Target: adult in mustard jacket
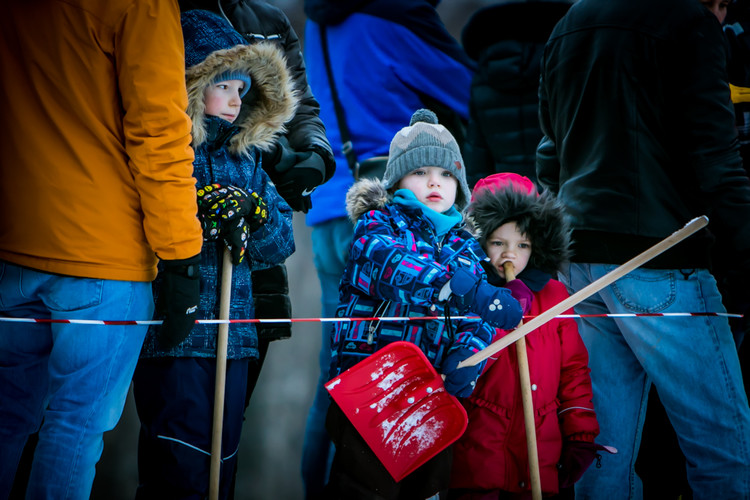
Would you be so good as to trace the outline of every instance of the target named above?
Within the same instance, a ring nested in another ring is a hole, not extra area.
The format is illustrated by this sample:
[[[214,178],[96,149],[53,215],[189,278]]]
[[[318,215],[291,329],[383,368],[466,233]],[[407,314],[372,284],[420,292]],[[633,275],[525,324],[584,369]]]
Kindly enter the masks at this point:
[[[13,318],[92,320],[150,320],[154,308],[150,282],[156,277],[158,258],[163,260],[165,278],[173,287],[165,302],[168,332],[183,330],[194,321],[190,306],[197,303],[197,261],[202,241],[196,206],[184,72],[183,44],[176,1],[156,0],[61,1],[43,0],[32,2],[13,0],[5,4],[0,21],[0,125],[0,354],[0,498],[7,498],[27,436],[40,431],[27,490],[28,498],[88,498],[103,445],[101,436],[118,422],[147,326],[11,322]]]

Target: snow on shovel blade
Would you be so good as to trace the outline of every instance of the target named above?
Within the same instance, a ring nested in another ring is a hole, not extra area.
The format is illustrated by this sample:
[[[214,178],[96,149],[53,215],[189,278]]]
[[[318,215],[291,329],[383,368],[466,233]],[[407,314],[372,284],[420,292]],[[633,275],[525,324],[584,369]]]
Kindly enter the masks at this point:
[[[416,345],[405,341],[398,341],[388,345],[328,382],[326,388],[338,405],[394,479],[399,481],[458,439],[466,428],[468,421],[466,412],[457,399],[446,392],[441,378],[424,354]]]

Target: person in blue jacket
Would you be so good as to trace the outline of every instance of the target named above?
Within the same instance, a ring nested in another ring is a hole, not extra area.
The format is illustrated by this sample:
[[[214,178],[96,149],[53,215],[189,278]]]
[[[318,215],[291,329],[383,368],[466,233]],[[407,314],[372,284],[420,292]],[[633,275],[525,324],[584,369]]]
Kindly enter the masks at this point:
[[[181,18],[185,46],[188,113],[193,123],[194,175],[197,181],[198,208],[205,239],[201,256],[201,292],[197,317],[208,319],[219,318],[223,246],[231,247],[233,265],[229,318],[255,318],[252,271],[278,265],[295,251],[292,229],[292,209],[279,194],[261,164],[261,151],[270,147],[293,114],[298,103],[281,49],[264,42],[249,45],[226,20],[206,10],[183,11]],[[160,327],[150,327],[134,377],[134,398],[141,423],[138,454],[139,483],[136,499],[186,498],[208,497],[218,324],[197,324],[190,333],[166,345],[157,336]],[[230,498],[245,407],[249,365],[259,357],[256,325],[242,322],[229,327],[219,498]],[[164,283],[155,281],[156,297],[164,293]],[[249,92],[251,100],[241,100]]]
[[[369,320],[336,322],[332,340],[331,379],[394,342],[407,341],[417,345],[444,379],[445,391],[457,397],[466,397],[471,394],[484,363],[458,368],[459,363],[489,345],[497,328],[515,328],[522,318],[522,303],[532,304],[532,293],[521,280],[511,280],[503,287],[491,286],[481,262],[487,258],[479,243],[466,229],[462,212],[471,196],[467,185],[465,167],[457,143],[448,130],[438,123],[435,113],[422,109],[414,113],[409,125],[398,132],[391,143],[387,166],[382,180],[363,179],[353,185],[346,197],[348,214],[356,224],[348,262],[341,280],[336,318],[413,317],[412,321],[391,321]],[[424,499],[448,489],[453,450],[446,448],[398,482],[393,479],[346,417],[337,403],[330,403],[326,426],[336,448],[329,481],[323,498],[392,499]],[[479,315],[482,320],[450,318],[470,312]]]
[[[391,139],[409,120],[414,110],[427,106],[435,112],[461,145],[461,123],[468,119],[469,92],[474,65],[444,26],[435,8],[437,1],[421,0],[378,0],[367,2],[320,0],[306,0],[305,57],[308,81],[320,104],[320,115],[335,155],[337,167],[331,180],[317,188],[312,195],[312,207],[306,216],[306,223],[311,226],[314,260],[321,286],[322,317],[332,317],[338,303],[338,285],[346,263],[352,236],[352,224],[347,218],[344,195],[355,180],[342,148],[343,144],[323,55],[321,32],[325,30],[333,77],[354,152],[359,162],[387,154]],[[330,357],[330,324],[323,324],[320,371],[315,398],[308,415],[303,451],[302,472],[307,498],[314,498],[323,489],[331,457],[331,446],[324,425],[329,398],[323,386],[327,380]]]

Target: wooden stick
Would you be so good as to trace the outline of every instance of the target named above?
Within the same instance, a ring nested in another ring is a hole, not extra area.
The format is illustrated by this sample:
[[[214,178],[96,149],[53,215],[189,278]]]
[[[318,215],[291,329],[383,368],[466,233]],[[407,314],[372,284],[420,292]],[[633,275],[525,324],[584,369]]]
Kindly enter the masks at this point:
[[[705,215],[689,221],[684,227],[650,248],[605,275],[549,309],[494,343],[459,363],[456,368],[472,366],[481,362],[565,311],[571,308],[633,270],[641,266],[655,257],[704,227],[708,224],[708,219]]]
[[[515,343],[518,363],[524,419],[532,496],[532,500],[542,500],[542,495],[539,462],[533,402],[530,378],[530,372],[525,337],[521,336]],[[507,260],[503,265],[506,283],[515,279],[514,264]],[[519,325],[523,324],[522,320]]]
[[[215,394],[214,403],[211,460],[209,482],[209,500],[218,500],[221,468],[221,461],[223,426],[223,421],[228,343],[228,323],[220,323],[218,329],[216,367]],[[220,319],[225,320],[229,319],[229,314],[231,299],[232,267],[231,255],[229,249],[225,247],[223,257],[220,303]]]

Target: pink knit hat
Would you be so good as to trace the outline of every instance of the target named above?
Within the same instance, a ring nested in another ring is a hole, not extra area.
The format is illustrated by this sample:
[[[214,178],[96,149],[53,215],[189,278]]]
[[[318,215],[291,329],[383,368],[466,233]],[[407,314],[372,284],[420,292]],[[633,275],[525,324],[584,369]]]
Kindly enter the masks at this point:
[[[474,202],[477,194],[485,190],[489,190],[494,193],[501,190],[505,190],[511,188],[515,191],[524,194],[538,194],[536,187],[532,181],[528,178],[515,173],[505,172],[490,175],[479,180],[474,187],[470,201]]]

